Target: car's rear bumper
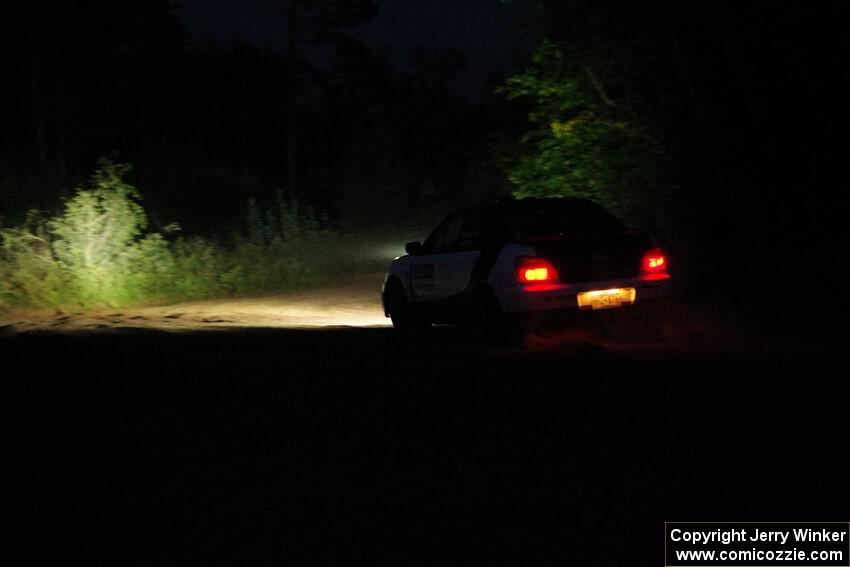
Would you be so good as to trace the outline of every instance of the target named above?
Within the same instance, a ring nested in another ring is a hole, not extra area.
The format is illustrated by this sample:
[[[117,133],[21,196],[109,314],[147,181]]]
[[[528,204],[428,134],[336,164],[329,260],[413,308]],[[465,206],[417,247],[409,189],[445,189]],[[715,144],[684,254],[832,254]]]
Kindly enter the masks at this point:
[[[578,294],[587,291],[601,290],[617,288],[634,288],[636,292],[633,306],[658,299],[669,297],[672,291],[671,278],[666,274],[652,274],[638,277],[579,283],[580,284],[551,284],[531,286],[519,286],[503,291],[499,294],[499,301],[503,314],[517,314],[579,309],[577,298]]]

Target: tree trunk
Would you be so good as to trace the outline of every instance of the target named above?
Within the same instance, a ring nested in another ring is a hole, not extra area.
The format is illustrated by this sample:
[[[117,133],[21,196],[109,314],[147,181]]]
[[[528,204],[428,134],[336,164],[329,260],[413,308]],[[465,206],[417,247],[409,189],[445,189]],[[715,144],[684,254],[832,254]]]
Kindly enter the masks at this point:
[[[28,39],[31,87],[31,91],[33,103],[33,120],[34,132],[35,154],[39,177],[44,174],[46,162],[46,155],[43,107],[41,93],[39,60],[35,40],[35,34],[31,23],[28,32]]]
[[[297,132],[296,121],[297,110],[296,106],[296,93],[297,77],[296,54],[299,7],[299,0],[291,0],[289,15],[288,60],[287,107],[287,131],[286,136],[287,158],[287,194],[290,199],[296,196],[296,137]]]

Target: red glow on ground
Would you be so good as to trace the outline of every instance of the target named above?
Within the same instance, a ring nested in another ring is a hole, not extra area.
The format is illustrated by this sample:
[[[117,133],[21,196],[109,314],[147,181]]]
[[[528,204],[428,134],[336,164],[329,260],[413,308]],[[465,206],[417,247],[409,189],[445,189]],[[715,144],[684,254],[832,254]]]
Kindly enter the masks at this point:
[[[640,279],[644,281],[654,281],[670,279],[670,275],[665,272],[657,272],[655,273],[649,273],[641,274]]]

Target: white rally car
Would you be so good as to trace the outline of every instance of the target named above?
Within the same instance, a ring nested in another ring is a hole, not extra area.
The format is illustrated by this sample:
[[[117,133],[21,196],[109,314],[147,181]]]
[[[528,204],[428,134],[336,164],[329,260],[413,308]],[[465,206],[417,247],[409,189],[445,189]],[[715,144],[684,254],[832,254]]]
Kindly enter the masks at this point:
[[[425,241],[408,243],[405,255],[393,261],[386,276],[382,292],[384,311],[397,328],[410,329],[435,323],[468,324],[489,328],[513,318],[523,319],[529,315],[549,315],[557,317],[568,310],[594,310],[629,307],[670,296],[671,279],[667,271],[668,261],[663,250],[649,233],[629,229],[599,205],[582,198],[511,200],[449,214]]]

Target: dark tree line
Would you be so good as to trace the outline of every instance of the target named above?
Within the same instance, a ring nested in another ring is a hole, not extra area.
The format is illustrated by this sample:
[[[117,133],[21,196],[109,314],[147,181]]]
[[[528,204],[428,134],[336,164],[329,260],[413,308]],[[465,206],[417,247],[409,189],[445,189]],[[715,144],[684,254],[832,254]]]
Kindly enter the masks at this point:
[[[145,196],[156,225],[178,219],[187,231],[215,232],[249,199],[284,194],[315,206],[343,227],[375,227],[433,203],[473,201],[517,189],[522,194],[568,193],[574,186],[593,195],[616,194],[624,208],[644,207],[642,219],[666,230],[686,272],[680,280],[729,291],[784,290],[834,269],[844,241],[845,98],[847,35],[841,28],[846,10],[778,0],[742,3],[540,0],[537,15],[526,25],[561,58],[528,62],[514,77],[526,77],[513,101],[501,95],[473,102],[452,88],[466,62],[462,49],[422,48],[400,58],[375,51],[356,32],[376,11],[369,0],[267,0],[282,36],[277,49],[207,44],[187,36],[175,7],[165,0],[114,3],[90,0],[79,2],[6,2],[0,7],[2,88],[0,92],[0,215],[4,224],[16,223],[29,207],[50,207],[88,176],[101,155],[135,165],[132,181]],[[572,169],[560,178],[549,178],[549,168],[566,164]],[[524,120],[529,111],[538,113],[535,122]]]
[[[571,181],[586,191],[607,183],[608,195],[633,197],[637,187],[654,217],[653,223],[667,229],[693,285],[715,291],[718,285],[741,295],[759,293],[753,303],[778,300],[812,310],[804,297],[788,295],[790,290],[833,289],[846,238],[843,157],[845,151],[846,101],[840,86],[847,82],[848,35],[842,29],[847,9],[801,2],[770,1],[735,3],[690,1],[654,2],[543,0],[535,28],[563,56],[563,62],[528,66],[521,88],[531,85],[532,96],[513,94],[533,101],[538,120],[522,152],[528,158],[512,171],[522,191],[540,191],[549,176],[531,165],[550,164],[547,157],[576,160],[572,172],[590,173]],[[562,96],[552,103],[533,88],[562,88]]]
[[[0,204],[7,223],[21,216],[27,208],[49,206],[89,175],[100,155],[134,164],[133,182],[139,187],[156,219],[163,224],[178,218],[187,230],[214,231],[250,198],[268,198],[279,190],[328,212],[335,221],[375,225],[361,211],[412,210],[439,196],[504,189],[488,159],[493,133],[505,130],[492,104],[469,101],[450,88],[465,63],[462,51],[421,48],[410,55],[403,69],[372,49],[353,30],[374,15],[376,8],[369,0],[268,1],[268,9],[279,25],[283,48],[269,49],[247,44],[224,47],[187,37],[175,6],[164,0],[139,2],[11,3],[2,7],[4,87],[0,93]]]

